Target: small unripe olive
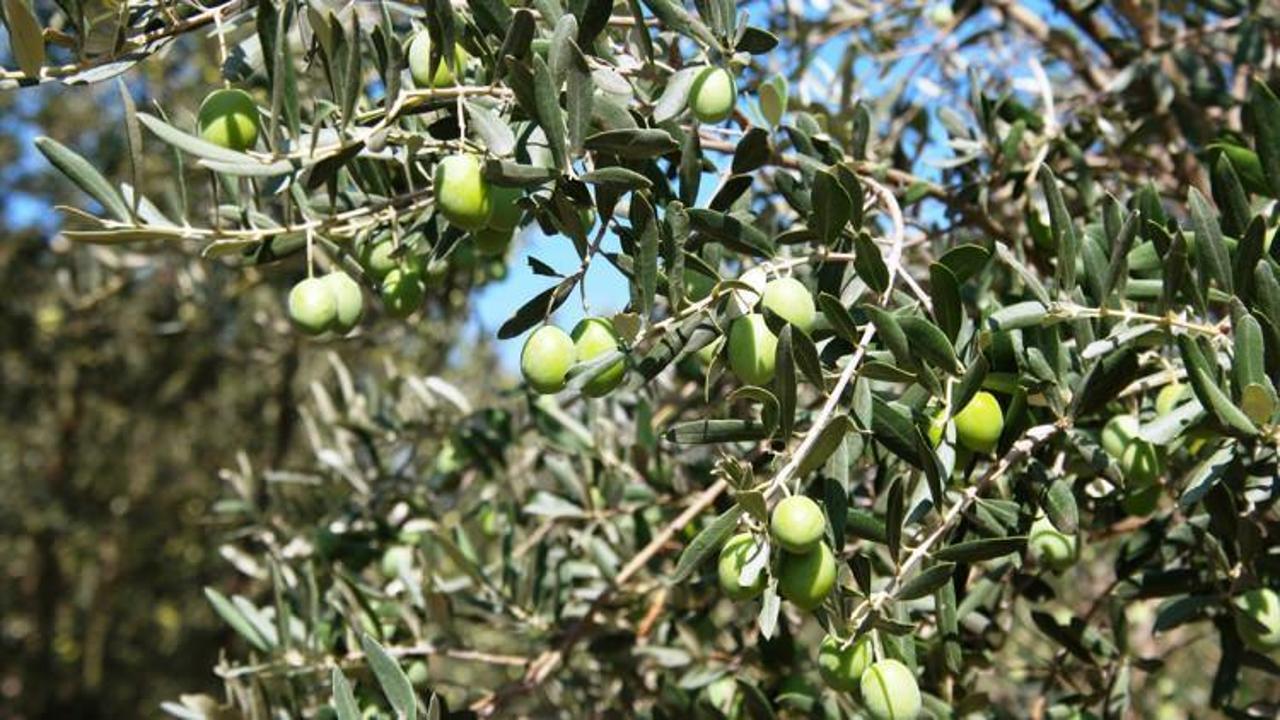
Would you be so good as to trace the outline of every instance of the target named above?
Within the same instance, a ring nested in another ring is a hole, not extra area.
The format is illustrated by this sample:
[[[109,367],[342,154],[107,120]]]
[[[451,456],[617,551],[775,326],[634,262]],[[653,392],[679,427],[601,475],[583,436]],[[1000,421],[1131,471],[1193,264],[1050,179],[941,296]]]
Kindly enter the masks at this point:
[[[731,325],[728,344],[729,364],[732,371],[744,382],[751,385],[766,385],[773,379],[775,371],[777,338],[768,327],[763,316],[759,314],[753,313],[736,318]]]
[[[813,548],[822,538],[825,526],[825,516],[816,502],[806,496],[796,495],[784,499],[776,505],[771,515],[770,524],[771,534],[782,548],[793,553],[804,553]]]
[[[241,89],[221,89],[209,94],[198,109],[197,124],[199,134],[202,139],[219,146],[238,151],[244,151],[256,145],[258,137],[258,109],[251,96]]]
[[[519,224],[523,216],[523,211],[517,202],[525,195],[521,188],[494,185],[490,187],[491,201],[493,208],[489,223],[489,228],[510,231],[515,229]]]
[[[483,164],[480,158],[473,154],[454,154],[442,158],[436,163],[433,187],[436,207],[451,224],[468,231],[478,231],[487,226],[493,210],[490,186],[483,174]]]
[[[333,324],[337,315],[337,303],[330,285],[320,278],[307,278],[296,284],[291,290],[288,297],[288,309],[291,318],[296,327],[309,334],[318,335],[327,331]]]
[[[930,6],[926,13],[928,21],[935,26],[941,28],[951,24],[954,18],[953,10],[949,2],[941,1]]]
[[[394,254],[397,246],[389,235],[385,235],[365,242],[359,248],[359,259],[362,266],[369,275],[378,280],[382,279],[392,270],[400,265]]]
[[[416,34],[408,47],[408,60],[410,72],[416,86],[420,88],[439,88],[455,85],[455,75],[443,58],[439,60],[434,76],[430,76],[431,41],[428,33],[424,30]],[[460,44],[454,43],[454,68],[460,73],[466,63],[468,55]]]
[[[1142,439],[1138,434],[1140,425],[1138,418],[1132,415],[1119,415],[1111,419],[1104,427],[1101,434],[1101,442],[1105,451],[1118,461],[1127,484],[1136,487],[1141,487],[1155,483],[1163,472],[1163,462],[1158,449],[1153,444]]]
[[[892,659],[885,659],[871,665],[862,676],[860,683],[863,702],[870,716],[876,720],[913,720],[919,716],[922,708],[922,699],[916,679],[910,669],[898,660]]]
[[[1233,601],[1237,631],[1246,645],[1260,653],[1269,653],[1280,648],[1280,594],[1269,588],[1259,588],[1239,594]]]
[[[1174,382],[1163,387],[1157,395],[1155,403],[1155,409],[1158,416],[1163,416],[1168,414],[1173,411],[1187,394],[1188,386],[1180,383]]]
[[[743,586],[740,580],[743,570],[756,555],[765,549],[748,533],[740,533],[731,537],[721,549],[718,562],[718,578],[721,589],[729,598],[736,600],[746,600],[754,598],[762,593],[766,582],[766,574],[761,571],[750,585]]]
[[[820,644],[818,656],[818,666],[820,675],[828,686],[838,691],[852,693],[859,689],[860,679],[873,660],[872,647],[869,636],[862,636],[845,646],[845,642],[833,635],[827,635]]]
[[[577,362],[585,363],[621,348],[620,340],[611,322],[605,318],[585,318],[577,324],[571,333],[575,346]],[[609,393],[621,383],[625,375],[626,367],[624,358],[620,358],[597,374],[583,386],[582,393],[590,397],[601,397]]]
[[[1078,558],[1078,542],[1077,537],[1060,532],[1046,517],[1039,517],[1031,526],[1028,537],[1028,543],[1031,556],[1038,563],[1056,572],[1060,572],[1074,565]]]
[[[347,273],[340,271],[334,271],[321,278],[328,286],[334,298],[336,306],[336,314],[332,329],[336,332],[343,334],[350,332],[357,325],[363,314],[363,294],[359,284]]]
[[[406,675],[412,685],[416,687],[420,688],[426,685],[428,681],[428,668],[426,663],[421,660],[416,660],[407,667]]]
[[[533,332],[526,341],[521,352],[521,370],[527,384],[537,393],[550,394],[558,392],[565,387],[567,374],[576,359],[576,350],[572,338],[559,328],[551,325],[544,325]]]
[[[478,231],[472,234],[477,249],[482,255],[490,257],[500,257],[505,255],[511,244],[513,237],[513,231],[509,229],[502,229],[489,227]]]
[[[970,450],[984,454],[989,454],[995,449],[1002,433],[1004,421],[999,403],[991,393],[980,390],[961,411],[954,416],[957,441]]]
[[[806,287],[796,279],[788,277],[772,280],[765,286],[762,298],[762,305],[783,319],[807,333],[811,332],[816,316],[814,301],[812,295]]]
[[[380,563],[382,574],[388,578],[397,578],[401,572],[410,568],[413,560],[413,549],[404,545],[392,545],[384,552]]]
[[[691,109],[699,121],[707,123],[718,123],[728,118],[732,114],[736,100],[736,83],[733,75],[727,69],[716,67],[708,67],[700,72],[691,86],[689,99]]]
[[[779,564],[778,575],[778,593],[801,609],[808,611],[818,607],[834,587],[837,579],[837,567],[833,553],[825,542],[820,542],[811,550],[803,554],[784,553]]]
[[[419,272],[404,268],[396,268],[389,272],[384,278],[380,287],[380,293],[385,309],[390,316],[397,318],[406,318],[422,306],[425,295],[425,286]]]

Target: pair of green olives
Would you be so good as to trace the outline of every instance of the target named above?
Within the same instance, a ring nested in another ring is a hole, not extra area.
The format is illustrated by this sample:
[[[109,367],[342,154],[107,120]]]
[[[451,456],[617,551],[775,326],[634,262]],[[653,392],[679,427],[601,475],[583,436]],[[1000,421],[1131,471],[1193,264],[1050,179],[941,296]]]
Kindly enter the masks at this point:
[[[366,272],[373,278],[379,281],[379,292],[386,314],[396,318],[406,318],[423,305],[426,293],[426,284],[420,260],[413,256],[397,257],[397,245],[388,235],[364,244],[360,249],[360,261]]]
[[[1124,487],[1121,492],[1121,505],[1129,515],[1142,516],[1150,514],[1156,507],[1161,491],[1159,480],[1164,471],[1164,458],[1159,448],[1139,436],[1140,422],[1137,416],[1126,414],[1112,417],[1103,428],[1100,439],[1103,450],[1118,463],[1124,479]]]
[[[915,676],[906,665],[896,659],[884,659],[875,663],[870,638],[864,635],[848,643],[829,633],[820,644],[818,656],[819,673],[828,686],[840,692],[860,693],[863,705],[874,720],[912,720],[918,717],[922,709],[922,697]]]
[[[528,386],[540,394],[553,394],[565,388],[569,371],[577,363],[585,363],[621,348],[621,341],[611,321],[605,318],[584,318],[574,328],[571,335],[552,325],[544,325],[529,335],[522,349],[520,363],[522,373]],[[608,394],[622,382],[626,369],[625,359],[620,358],[599,371],[582,387],[583,394],[589,397],[601,397]]]
[[[358,323],[363,314],[363,294],[358,283],[344,272],[336,271],[321,277],[307,278],[295,284],[288,296],[288,309],[290,317],[296,327],[308,334],[319,335],[329,331],[345,334],[351,331]]]
[[[731,323],[728,341],[728,353],[729,367],[742,382],[752,385],[765,385],[772,381],[776,370],[777,337],[769,328],[762,313],[753,312],[738,317]],[[806,287],[796,279],[788,277],[775,279],[765,284],[760,300],[762,307],[807,333],[812,331],[816,321],[816,310],[812,295]]]
[[[441,88],[450,87],[456,84],[455,72],[461,74],[470,56],[459,43],[455,43],[454,48],[453,69],[441,58],[433,74],[430,69],[431,43],[429,33],[424,30],[417,33],[410,42],[407,49],[407,56],[410,73],[416,86],[420,88]]]
[[[470,232],[481,254],[491,257],[505,255],[523,215],[519,202],[524,192],[519,188],[491,185],[484,175],[483,160],[476,154],[462,153],[446,156],[437,162],[433,178],[433,189],[436,207],[449,223]]]

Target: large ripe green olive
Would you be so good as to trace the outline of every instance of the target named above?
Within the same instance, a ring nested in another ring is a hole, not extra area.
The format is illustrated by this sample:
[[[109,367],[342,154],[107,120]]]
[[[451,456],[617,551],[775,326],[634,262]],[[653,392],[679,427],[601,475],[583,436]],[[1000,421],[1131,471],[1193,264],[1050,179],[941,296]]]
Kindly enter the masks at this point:
[[[325,332],[331,328],[337,316],[337,303],[330,285],[320,278],[307,278],[297,283],[291,290],[288,297],[288,309],[291,318],[296,327],[309,334],[318,335]]]
[[[489,222],[489,228],[511,231],[518,227],[524,214],[518,202],[524,195],[522,188],[493,185],[490,189],[492,207],[492,212]]]
[[[784,499],[777,503],[770,517],[770,530],[773,537],[783,549],[793,553],[804,553],[812,549],[822,538],[825,528],[825,515],[816,502],[806,496],[796,495]]]
[[[1127,486],[1138,488],[1147,486],[1156,482],[1163,473],[1163,460],[1157,447],[1139,436],[1140,423],[1137,417],[1130,415],[1119,415],[1111,419],[1104,427],[1100,437],[1102,446],[1107,453],[1117,460],[1123,473]]]
[[[991,393],[980,390],[961,411],[954,416],[957,441],[965,447],[977,453],[988,454],[995,450],[1003,430],[1004,419],[999,403]]]
[[[740,582],[743,570],[758,553],[764,551],[764,547],[749,533],[740,533],[731,537],[721,549],[718,561],[718,578],[720,586],[725,595],[734,600],[747,600],[757,597],[763,592],[766,581],[766,575],[762,570],[750,585],[744,585]]]
[[[621,348],[621,341],[611,322],[605,318],[585,318],[576,325],[570,334],[575,344],[577,362],[585,363]],[[622,382],[626,371],[625,359],[619,358],[597,374],[583,386],[582,392],[589,397],[601,397],[608,394]]]
[[[764,386],[774,378],[776,359],[777,338],[768,327],[763,316],[759,314],[753,313],[736,318],[731,325],[728,344],[729,362],[730,369],[746,384]]]
[[[537,393],[550,394],[558,392],[566,386],[566,375],[576,360],[576,350],[572,338],[559,328],[551,325],[544,325],[530,334],[523,347],[521,354],[521,370],[527,384]]]
[[[328,286],[334,298],[336,306],[336,314],[332,329],[341,334],[346,334],[356,327],[363,314],[363,294],[359,284],[347,273],[340,271],[335,271],[325,275],[322,279]]]
[[[425,296],[425,285],[419,272],[406,268],[395,268],[384,277],[380,287],[380,293],[386,312],[391,316],[397,318],[406,318],[421,307]]]
[[[862,676],[860,683],[863,703],[871,717],[877,720],[913,720],[919,716],[922,708],[922,699],[916,678],[906,665],[896,659],[885,659],[871,665]]]
[[[485,228],[489,223],[493,209],[491,188],[483,173],[483,162],[479,156],[472,154],[455,154],[440,158],[435,167],[433,188],[436,207],[450,223],[462,229],[474,232]]]
[[[762,299],[762,305],[783,319],[807,333],[811,332],[816,318],[816,311],[812,295],[806,287],[796,279],[788,277],[772,280],[765,286]]]
[[[703,123],[719,123],[731,116],[735,105],[737,92],[735,78],[728,70],[718,67],[709,67],[699,72],[690,89],[689,104],[696,118]]]
[[[256,145],[259,131],[257,107],[249,93],[239,89],[221,89],[210,93],[202,103],[198,111],[197,120],[198,133],[202,139],[219,146],[238,151],[248,150]]]
[[[513,237],[513,231],[509,229],[503,229],[490,227],[478,231],[472,234],[476,247],[480,254],[489,257],[504,257],[511,244]]]
[[[1061,572],[1074,565],[1078,558],[1078,542],[1077,537],[1060,532],[1046,517],[1039,517],[1031,526],[1028,537],[1028,544],[1031,557],[1038,563],[1056,572]]]
[[[802,610],[809,611],[818,607],[834,587],[837,579],[837,567],[833,553],[825,542],[820,542],[816,547],[803,554],[784,553],[779,564],[778,573],[778,592],[781,597],[790,601]]]
[[[437,88],[453,86],[455,82],[455,70],[461,72],[469,56],[460,44],[454,43],[454,69],[450,69],[442,57],[438,62],[434,76],[430,74],[431,41],[428,32],[424,30],[417,33],[411,41],[407,51],[410,73],[416,86],[420,88]]]
[[[1246,645],[1258,652],[1265,654],[1280,649],[1280,594],[1269,588],[1258,588],[1241,593],[1233,601],[1237,631]]]
[[[864,635],[847,644],[838,637],[828,634],[820,644],[818,656],[818,666],[820,675],[828,686],[837,691],[853,693],[859,689],[860,679],[873,660],[873,650],[869,635]]]

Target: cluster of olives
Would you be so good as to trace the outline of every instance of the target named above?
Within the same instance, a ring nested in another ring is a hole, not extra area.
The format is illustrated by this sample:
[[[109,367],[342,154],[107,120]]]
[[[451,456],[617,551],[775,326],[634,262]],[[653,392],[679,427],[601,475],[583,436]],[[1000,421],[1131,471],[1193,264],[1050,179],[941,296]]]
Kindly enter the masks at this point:
[[[832,549],[822,540],[825,529],[825,517],[818,504],[806,496],[793,496],[778,502],[770,517],[770,534],[776,544],[782,549],[776,567],[777,590],[780,596],[806,611],[816,609],[834,588],[837,577],[837,567]],[[724,593],[735,600],[753,599],[763,592],[765,585],[765,573],[759,573],[753,578],[743,578],[744,571],[766,546],[750,533],[740,533],[730,538],[721,549],[718,565],[719,582]]]
[[[552,394],[563,390],[567,383],[569,373],[575,364],[588,363],[607,354],[621,349],[621,341],[611,321],[600,317],[590,317],[580,321],[569,335],[554,325],[544,325],[529,335],[522,349],[520,363],[522,374],[528,386],[539,394]],[[626,368],[625,358],[619,358],[606,367],[591,369],[593,376],[582,387],[583,394],[589,397],[603,397],[617,387],[624,379]]]
[[[749,312],[734,319],[730,327],[728,338],[728,365],[739,379],[750,385],[765,385],[772,381],[776,368],[777,337],[768,326],[763,312]],[[768,281],[760,295],[761,306],[806,333],[811,332],[817,317],[813,297],[807,288],[796,279],[788,277]]]
[[[335,271],[320,277],[311,277],[298,282],[291,290],[288,296],[288,310],[293,323],[306,334],[319,335],[330,331],[340,334],[347,334],[356,326],[363,314],[363,294],[358,283],[345,272]]]
[[[430,71],[431,43],[429,33],[424,30],[417,33],[410,42],[407,51],[407,57],[410,73],[415,85],[421,88],[442,88],[456,85],[455,71],[461,72],[465,67],[470,56],[460,44],[455,43],[454,48],[453,69],[441,58],[433,75]]]
[[[1150,514],[1155,508],[1161,492],[1159,480],[1164,471],[1164,458],[1157,447],[1139,436],[1140,421],[1136,416],[1126,414],[1112,417],[1103,428],[1100,438],[1103,450],[1118,463],[1123,475],[1124,485],[1121,496],[1122,506],[1127,513],[1137,516]],[[1171,401],[1167,397],[1166,402],[1176,402],[1176,395]]]

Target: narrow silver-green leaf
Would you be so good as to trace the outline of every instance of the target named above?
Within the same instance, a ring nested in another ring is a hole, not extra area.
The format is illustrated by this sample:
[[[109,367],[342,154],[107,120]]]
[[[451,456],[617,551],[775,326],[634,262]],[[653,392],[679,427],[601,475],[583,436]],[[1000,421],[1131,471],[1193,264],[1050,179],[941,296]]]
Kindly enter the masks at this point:
[[[390,656],[382,646],[369,635],[362,635],[360,641],[368,663],[384,694],[400,720],[415,720],[417,713],[417,701],[411,682],[394,658]]]
[[[95,199],[108,212],[121,222],[129,222],[130,212],[122,196],[92,164],[71,149],[48,137],[40,137],[35,140],[35,145],[48,160],[81,189]]]
[[[671,585],[679,584],[685,580],[708,558],[717,553],[725,541],[733,532],[743,511],[741,505],[736,505],[723,513],[697,534],[681,554],[674,571],[667,581]]]

